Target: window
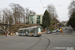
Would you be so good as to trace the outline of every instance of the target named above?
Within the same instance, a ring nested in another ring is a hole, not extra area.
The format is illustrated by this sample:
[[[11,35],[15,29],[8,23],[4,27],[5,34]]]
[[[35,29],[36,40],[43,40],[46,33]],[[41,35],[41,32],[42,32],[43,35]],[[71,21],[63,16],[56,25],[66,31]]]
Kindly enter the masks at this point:
[[[24,33],[26,33],[26,30],[24,30]]]
[[[37,24],[40,24],[40,20],[37,20]]]
[[[32,23],[33,25],[33,20]]]
[[[19,33],[24,33],[24,30],[20,30]]]
[[[40,19],[40,16],[37,16],[37,19]]]
[[[29,29],[29,32],[32,33],[35,31],[33,29]]]

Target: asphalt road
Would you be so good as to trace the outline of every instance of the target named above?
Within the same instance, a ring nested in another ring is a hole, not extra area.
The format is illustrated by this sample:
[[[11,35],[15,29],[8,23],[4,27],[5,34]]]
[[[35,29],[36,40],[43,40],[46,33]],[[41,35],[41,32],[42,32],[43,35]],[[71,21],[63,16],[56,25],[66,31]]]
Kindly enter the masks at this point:
[[[63,34],[56,35],[46,34],[42,34],[42,36],[40,37],[34,37],[20,36],[10,36],[6,37],[4,36],[0,36],[0,50],[67,50],[67,47],[73,47],[75,50],[75,35],[61,35]]]

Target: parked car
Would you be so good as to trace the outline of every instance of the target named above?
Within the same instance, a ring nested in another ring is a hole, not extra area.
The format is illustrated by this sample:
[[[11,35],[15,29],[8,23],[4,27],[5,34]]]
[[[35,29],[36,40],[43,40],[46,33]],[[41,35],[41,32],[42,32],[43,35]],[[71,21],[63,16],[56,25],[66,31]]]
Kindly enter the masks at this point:
[[[52,33],[56,33],[57,31],[58,30],[53,30]]]
[[[51,34],[52,32],[53,31],[48,31],[47,34]]]
[[[65,28],[66,31],[68,28]]]
[[[59,28],[58,30],[57,28],[57,32],[60,32]]]

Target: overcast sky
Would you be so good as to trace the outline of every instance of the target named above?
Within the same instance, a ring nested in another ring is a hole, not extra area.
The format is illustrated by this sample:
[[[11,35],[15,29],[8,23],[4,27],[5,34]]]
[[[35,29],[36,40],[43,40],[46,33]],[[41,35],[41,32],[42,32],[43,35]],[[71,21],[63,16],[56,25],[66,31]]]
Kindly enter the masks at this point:
[[[38,14],[43,14],[46,8],[43,9],[42,5],[40,1],[40,0],[0,0],[0,10],[5,9],[3,8],[8,8],[10,4],[11,3],[15,3],[19,4],[23,7],[25,8],[28,7],[29,9],[34,11]],[[59,21],[67,21],[68,19],[68,7],[72,1],[73,0],[41,0],[42,2],[44,7],[47,7],[48,4],[53,4],[55,6],[58,16]]]

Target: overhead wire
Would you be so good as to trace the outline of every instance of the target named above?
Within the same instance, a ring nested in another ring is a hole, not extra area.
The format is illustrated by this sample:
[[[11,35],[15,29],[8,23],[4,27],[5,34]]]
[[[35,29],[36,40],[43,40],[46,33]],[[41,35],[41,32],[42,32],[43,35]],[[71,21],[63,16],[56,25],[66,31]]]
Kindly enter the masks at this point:
[[[44,7],[42,1],[40,0],[40,2],[43,8],[42,13],[44,9]]]
[[[40,1],[43,8],[43,4],[41,0]]]

